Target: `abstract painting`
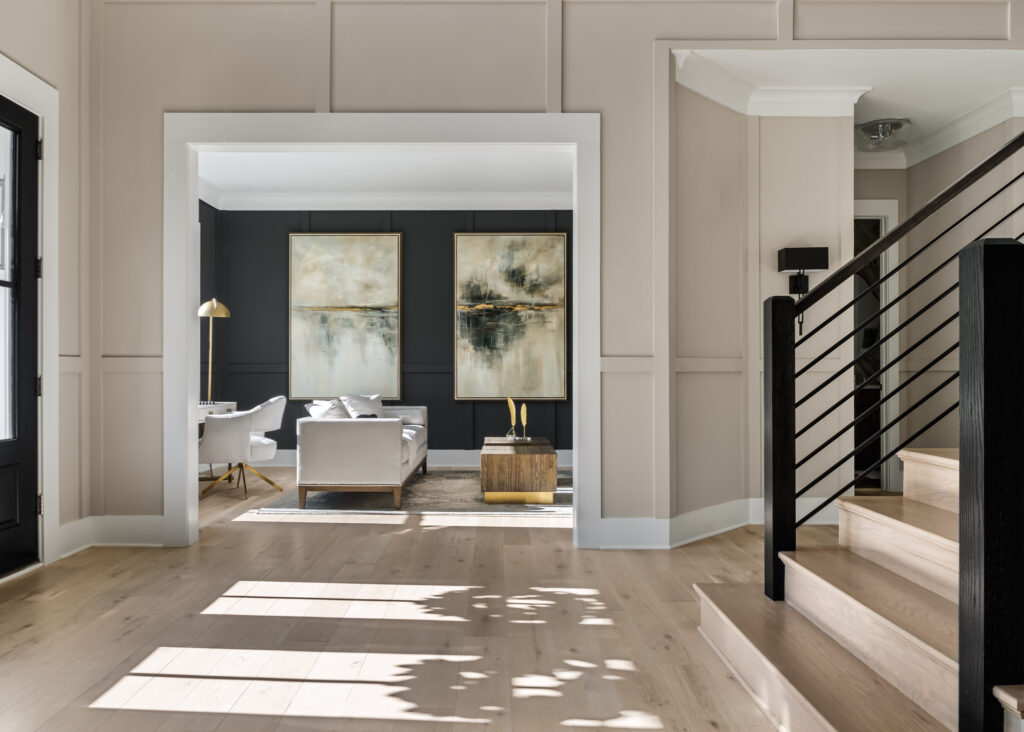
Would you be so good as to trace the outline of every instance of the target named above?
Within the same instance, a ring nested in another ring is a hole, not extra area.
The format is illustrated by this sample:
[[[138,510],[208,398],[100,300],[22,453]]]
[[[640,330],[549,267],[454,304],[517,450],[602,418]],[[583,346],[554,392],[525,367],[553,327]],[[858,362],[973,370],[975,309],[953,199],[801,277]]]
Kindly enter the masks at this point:
[[[461,234],[455,234],[455,398],[462,400],[506,399],[562,400],[567,398],[566,343],[566,235],[561,233],[515,234]]]
[[[289,397],[293,399],[335,398],[343,394],[380,394],[383,399],[400,399],[401,287],[401,234],[295,234],[290,235],[290,308]]]

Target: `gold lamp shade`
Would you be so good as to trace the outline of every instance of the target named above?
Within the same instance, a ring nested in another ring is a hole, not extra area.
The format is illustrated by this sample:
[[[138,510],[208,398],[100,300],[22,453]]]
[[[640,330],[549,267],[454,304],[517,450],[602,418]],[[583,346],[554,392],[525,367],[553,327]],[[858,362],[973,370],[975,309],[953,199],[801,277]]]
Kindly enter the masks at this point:
[[[210,318],[209,322],[208,357],[208,380],[207,401],[212,403],[212,382],[213,360],[213,318],[230,318],[230,312],[226,305],[214,298],[203,303],[198,310],[198,316]]]
[[[199,317],[222,317],[224,318],[231,317],[230,312],[226,305],[214,298],[205,302],[199,307],[198,314]]]

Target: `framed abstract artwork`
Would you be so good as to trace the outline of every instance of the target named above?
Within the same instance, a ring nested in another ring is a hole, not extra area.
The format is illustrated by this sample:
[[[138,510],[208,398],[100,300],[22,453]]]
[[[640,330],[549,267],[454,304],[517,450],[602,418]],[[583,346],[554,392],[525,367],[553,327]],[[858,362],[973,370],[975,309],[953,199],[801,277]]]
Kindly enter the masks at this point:
[[[320,234],[294,233],[290,235],[289,276],[289,399],[335,398],[343,394],[380,394],[384,400],[401,399],[401,234]]]
[[[455,276],[455,399],[460,400],[518,399],[525,400],[566,400],[567,394],[566,233],[456,233],[454,244]]]

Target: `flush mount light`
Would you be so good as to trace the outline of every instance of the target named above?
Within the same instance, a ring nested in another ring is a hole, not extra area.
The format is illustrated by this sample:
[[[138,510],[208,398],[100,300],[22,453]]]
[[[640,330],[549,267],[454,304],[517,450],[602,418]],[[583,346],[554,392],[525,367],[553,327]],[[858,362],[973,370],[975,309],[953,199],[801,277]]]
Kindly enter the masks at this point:
[[[858,150],[865,152],[873,152],[897,149],[905,144],[912,124],[909,118],[882,118],[859,124],[855,128],[855,143]]]

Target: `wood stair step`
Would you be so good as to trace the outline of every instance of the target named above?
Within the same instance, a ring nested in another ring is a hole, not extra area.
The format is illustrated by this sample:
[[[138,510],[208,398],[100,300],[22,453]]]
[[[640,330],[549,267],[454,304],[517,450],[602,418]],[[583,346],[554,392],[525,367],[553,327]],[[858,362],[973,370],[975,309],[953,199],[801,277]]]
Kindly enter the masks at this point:
[[[696,584],[695,589],[701,601],[701,631],[718,653],[742,680],[775,724],[784,729],[806,732],[814,730],[863,730],[869,732],[884,730],[945,730],[945,726],[858,659],[787,603],[770,601],[764,594],[761,584]]]
[[[959,513],[959,448],[917,448],[900,451],[898,456],[903,466],[903,495],[907,498],[932,505],[945,510]]]
[[[803,549],[779,554],[786,565],[786,601],[898,689],[951,729],[957,728],[958,668],[957,659],[958,609],[956,604],[844,548]]]
[[[837,500],[840,511],[839,544],[955,603],[959,594],[959,514],[904,497],[888,497],[861,497],[841,498]]]

